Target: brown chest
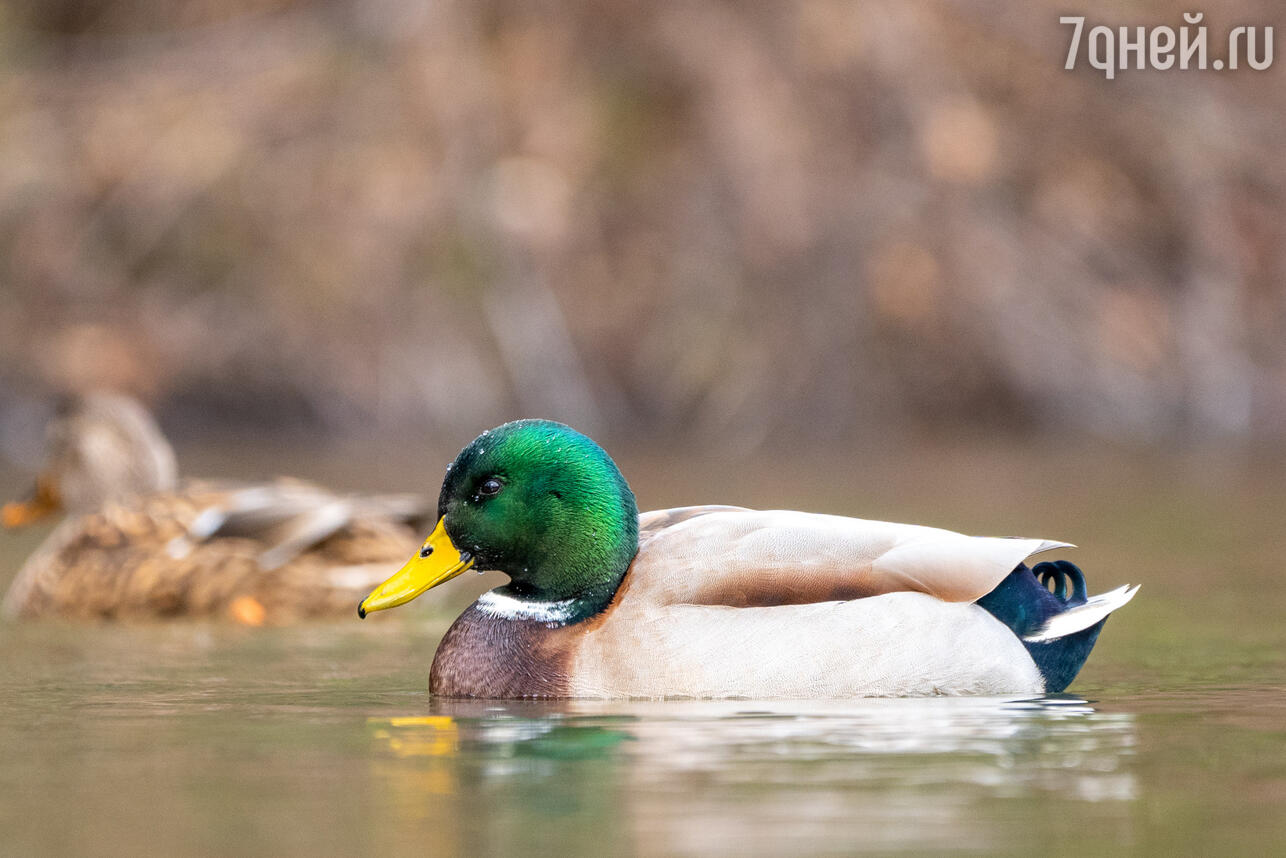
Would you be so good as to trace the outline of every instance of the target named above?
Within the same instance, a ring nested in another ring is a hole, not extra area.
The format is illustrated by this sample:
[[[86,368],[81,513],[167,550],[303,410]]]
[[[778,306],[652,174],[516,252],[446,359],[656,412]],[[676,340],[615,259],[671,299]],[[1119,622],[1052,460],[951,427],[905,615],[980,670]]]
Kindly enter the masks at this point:
[[[577,625],[550,628],[546,623],[532,620],[495,618],[472,606],[456,620],[439,644],[430,673],[430,691],[437,695],[456,697],[508,698],[536,697],[553,698],[569,696],[570,670],[577,644],[584,630]]]

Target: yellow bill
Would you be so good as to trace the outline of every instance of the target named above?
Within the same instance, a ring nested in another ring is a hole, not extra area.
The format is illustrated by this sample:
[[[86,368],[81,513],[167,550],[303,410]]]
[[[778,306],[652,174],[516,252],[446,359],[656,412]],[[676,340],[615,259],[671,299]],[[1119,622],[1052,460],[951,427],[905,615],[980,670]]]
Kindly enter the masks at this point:
[[[446,530],[444,517],[438,521],[437,525],[420,550],[396,573],[377,587],[359,604],[358,615],[363,619],[368,612],[387,609],[409,602],[424,592],[462,573],[473,565],[475,559],[469,554],[460,552],[453,544]]]
[[[6,528],[16,528],[31,524],[61,510],[61,503],[57,493],[47,479],[38,478],[35,486],[26,499],[7,503],[0,510],[0,523]]]

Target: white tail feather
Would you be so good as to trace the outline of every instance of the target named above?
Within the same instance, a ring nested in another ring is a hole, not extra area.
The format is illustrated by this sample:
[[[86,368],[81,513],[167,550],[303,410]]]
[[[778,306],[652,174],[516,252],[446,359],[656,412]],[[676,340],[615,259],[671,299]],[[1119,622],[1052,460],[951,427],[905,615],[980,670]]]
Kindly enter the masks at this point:
[[[1043,642],[1067,636],[1090,627],[1130,601],[1140,587],[1125,585],[1111,591],[1091,597],[1086,603],[1049,618],[1043,626],[1033,634],[1024,636],[1023,640],[1027,642]]]
[[[1062,542],[1050,540],[1044,540],[1030,553],[1033,555],[1045,552],[1050,550],[1062,548],[1069,548],[1074,549],[1078,547],[1071,543]]]

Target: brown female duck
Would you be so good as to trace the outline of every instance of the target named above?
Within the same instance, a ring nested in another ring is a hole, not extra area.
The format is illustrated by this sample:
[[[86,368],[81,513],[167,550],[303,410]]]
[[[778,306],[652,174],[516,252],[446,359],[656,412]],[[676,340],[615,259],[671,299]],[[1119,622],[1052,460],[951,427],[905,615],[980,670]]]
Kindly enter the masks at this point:
[[[281,479],[264,485],[177,479],[174,452],[147,411],[132,398],[97,392],[64,403],[48,430],[46,459],[28,499],[3,506],[0,516],[5,527],[19,527],[61,511],[69,515],[20,569],[3,603],[6,614],[18,617],[58,616],[76,619],[191,616],[228,617],[250,625],[351,613],[353,602],[419,544],[415,529],[427,510],[419,497],[406,495],[372,496],[339,495],[304,481]]]

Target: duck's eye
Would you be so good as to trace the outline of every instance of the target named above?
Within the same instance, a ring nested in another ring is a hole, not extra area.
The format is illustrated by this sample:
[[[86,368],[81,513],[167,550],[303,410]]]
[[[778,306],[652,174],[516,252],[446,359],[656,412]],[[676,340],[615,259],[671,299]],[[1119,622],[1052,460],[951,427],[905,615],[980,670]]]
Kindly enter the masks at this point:
[[[492,497],[498,494],[504,486],[497,478],[489,478],[482,483],[479,487],[479,494],[483,497]]]

